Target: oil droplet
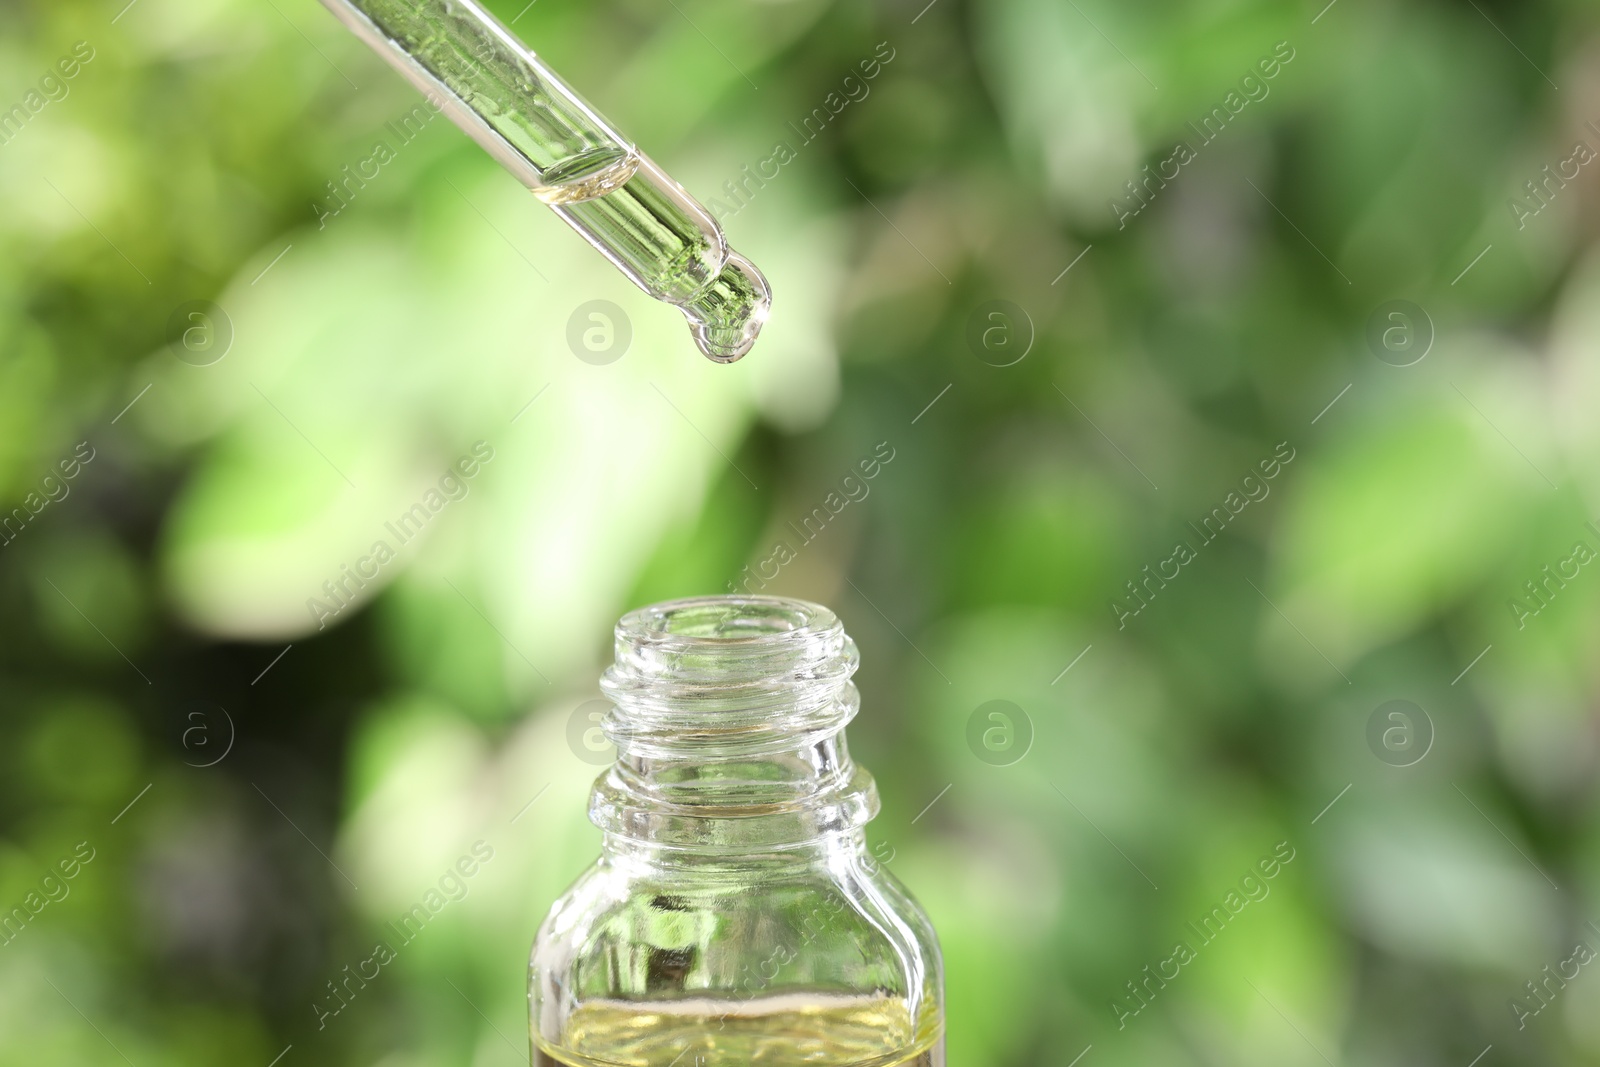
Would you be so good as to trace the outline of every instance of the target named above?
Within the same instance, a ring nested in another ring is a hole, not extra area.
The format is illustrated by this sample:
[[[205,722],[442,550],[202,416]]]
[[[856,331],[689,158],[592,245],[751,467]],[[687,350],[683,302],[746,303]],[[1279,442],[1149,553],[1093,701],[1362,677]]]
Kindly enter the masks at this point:
[[[688,320],[695,344],[705,356],[718,363],[732,363],[747,354],[753,346],[767,318],[771,302],[771,290],[765,278],[749,260],[730,250],[726,264],[720,274],[692,300],[680,306]]]

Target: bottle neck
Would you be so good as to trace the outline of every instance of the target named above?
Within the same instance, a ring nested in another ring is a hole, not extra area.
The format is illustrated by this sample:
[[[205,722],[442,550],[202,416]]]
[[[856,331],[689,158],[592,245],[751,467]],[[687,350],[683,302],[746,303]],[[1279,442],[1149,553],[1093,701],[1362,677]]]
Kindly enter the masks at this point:
[[[803,848],[807,843],[861,829],[877,812],[877,794],[870,775],[851,761],[842,730],[859,708],[859,694],[850,679],[858,663],[856,648],[833,613],[815,604],[764,597],[714,597],[671,602],[628,614],[617,626],[615,663],[603,675],[601,686],[613,705],[602,726],[620,753],[614,765],[595,783],[589,818],[611,837],[666,849],[736,853]]]
[[[633,874],[649,874],[661,879],[679,872],[698,880],[721,873],[741,883],[748,883],[753,871],[775,876],[787,872],[818,868],[840,869],[854,866],[873,867],[862,826],[837,833],[828,833],[793,842],[718,850],[705,847],[688,847],[608,833],[603,836],[601,862]]]

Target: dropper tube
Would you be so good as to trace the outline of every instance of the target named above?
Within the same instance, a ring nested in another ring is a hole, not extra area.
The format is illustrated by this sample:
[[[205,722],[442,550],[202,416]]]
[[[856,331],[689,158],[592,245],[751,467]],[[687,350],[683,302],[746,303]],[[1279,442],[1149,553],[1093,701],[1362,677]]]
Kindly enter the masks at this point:
[[[322,0],[340,20],[442,108],[443,112],[531,191],[552,208],[646,293],[683,310],[700,351],[715,362],[731,363],[748,353],[766,318],[771,294],[764,277],[749,261],[731,250],[717,221],[679,185],[624,137],[475,0]]]

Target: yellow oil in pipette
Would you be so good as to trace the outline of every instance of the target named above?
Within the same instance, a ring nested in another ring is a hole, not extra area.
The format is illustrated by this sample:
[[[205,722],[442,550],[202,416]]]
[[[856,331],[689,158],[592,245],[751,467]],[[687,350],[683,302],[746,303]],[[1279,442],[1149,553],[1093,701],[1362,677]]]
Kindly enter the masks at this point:
[[[677,306],[687,317],[697,348],[714,362],[734,362],[750,350],[768,314],[771,290],[755,266],[729,248],[719,224],[685,190],[624,138],[489,13],[472,0],[323,0],[338,17],[422,91],[439,101],[445,113],[641,288],[655,298]]]
[[[701,352],[717,362],[732,362],[748,352],[766,318],[771,293],[764,278],[748,260],[729,249],[713,219],[649,159],[632,152],[599,171],[534,191],[653,296],[681,307]]]

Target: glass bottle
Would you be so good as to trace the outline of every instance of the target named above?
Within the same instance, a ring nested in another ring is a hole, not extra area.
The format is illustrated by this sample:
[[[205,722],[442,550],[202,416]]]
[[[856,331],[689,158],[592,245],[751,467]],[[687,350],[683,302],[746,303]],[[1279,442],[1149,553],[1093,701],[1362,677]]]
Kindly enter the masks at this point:
[[[535,1067],[792,1067],[943,1067],[942,967],[934,931],[922,909],[865,845],[864,826],[879,810],[874,780],[850,760],[842,730],[859,709],[856,647],[832,611],[811,603],[766,597],[708,597],[662,603],[627,614],[615,630],[615,660],[600,684],[613,706],[602,724],[619,755],[594,786],[588,815],[603,832],[603,854],[555,904],[539,930],[530,961],[530,1025]]]

